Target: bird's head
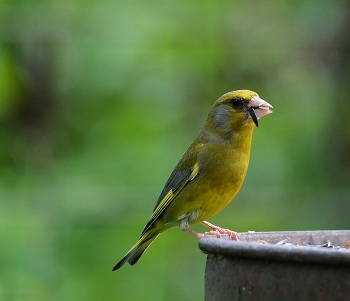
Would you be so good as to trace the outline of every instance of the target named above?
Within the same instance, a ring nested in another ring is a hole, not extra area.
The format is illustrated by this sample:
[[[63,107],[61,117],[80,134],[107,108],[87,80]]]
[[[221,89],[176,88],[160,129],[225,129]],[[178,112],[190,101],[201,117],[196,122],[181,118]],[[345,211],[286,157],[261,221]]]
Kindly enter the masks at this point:
[[[223,95],[215,102],[209,115],[208,120],[215,130],[223,134],[229,134],[240,129],[244,126],[247,126],[253,128],[255,124],[258,128],[258,119],[263,116],[272,113],[271,108],[273,107],[268,103],[260,98],[258,94],[249,90],[239,90],[230,92]]]

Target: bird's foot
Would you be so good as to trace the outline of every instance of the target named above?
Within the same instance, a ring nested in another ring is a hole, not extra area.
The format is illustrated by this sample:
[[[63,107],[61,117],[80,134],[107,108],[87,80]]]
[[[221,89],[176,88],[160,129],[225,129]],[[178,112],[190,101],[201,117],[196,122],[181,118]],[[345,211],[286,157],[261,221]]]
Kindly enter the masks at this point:
[[[209,231],[202,234],[203,233],[198,233],[188,227],[188,225],[182,228],[182,230],[187,232],[195,236],[199,239],[203,237],[204,236],[210,236],[214,235],[218,238],[222,238],[222,235],[228,235],[229,237],[229,239],[238,241],[239,240],[236,232],[233,231],[228,229],[224,229],[214,225],[206,221],[203,221],[202,224],[213,230],[211,231]]]
[[[212,231],[206,232],[201,236],[215,235],[219,238],[223,237],[221,236],[224,235],[228,235],[231,240],[234,240],[239,241],[238,236],[236,232],[228,229],[224,229],[220,227],[214,225],[206,221],[202,221],[201,223],[206,226],[213,230]]]
[[[201,237],[206,236],[210,236],[214,235],[218,238],[222,238],[222,234],[227,234],[225,233],[221,233],[220,231],[216,230],[211,230],[213,231],[203,232],[205,233],[201,234]]]

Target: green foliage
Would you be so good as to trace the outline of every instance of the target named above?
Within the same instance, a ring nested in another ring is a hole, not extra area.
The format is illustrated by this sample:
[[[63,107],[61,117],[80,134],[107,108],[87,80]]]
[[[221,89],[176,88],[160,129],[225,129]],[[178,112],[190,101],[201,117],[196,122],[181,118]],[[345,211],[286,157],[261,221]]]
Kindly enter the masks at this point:
[[[0,251],[0,300],[203,300],[205,256],[198,250],[196,240],[176,229],[171,229],[159,237],[135,267],[127,266],[113,274],[109,271],[138,238],[173,167],[201,127],[214,101],[225,92],[238,89],[252,89],[274,106],[275,113],[261,120],[259,128],[255,130],[249,171],[241,192],[228,208],[212,219],[213,223],[239,231],[260,231],[338,229],[349,228],[350,108],[348,104],[349,87],[349,6],[339,1],[264,1],[260,2],[206,1],[80,1],[4,1],[0,2],[1,31],[0,36],[0,237],[2,244]],[[195,224],[194,229],[203,232],[204,228]]]

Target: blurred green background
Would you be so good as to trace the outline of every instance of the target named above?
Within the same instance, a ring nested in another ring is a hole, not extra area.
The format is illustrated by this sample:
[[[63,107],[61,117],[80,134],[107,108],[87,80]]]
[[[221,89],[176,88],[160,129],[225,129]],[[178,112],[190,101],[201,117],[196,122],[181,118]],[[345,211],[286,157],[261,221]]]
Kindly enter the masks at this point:
[[[0,0],[0,300],[203,300],[205,256],[198,250],[196,239],[178,229],[171,229],[160,236],[137,265],[111,273],[111,269],[136,241],[174,165],[200,129],[214,101],[225,92],[238,89],[252,89],[274,106],[274,114],[263,118],[254,134],[250,167],[245,183],[235,200],[221,213],[209,221],[239,231],[259,231],[349,229],[350,223],[350,105],[350,6],[348,1],[332,0],[208,1],[74,0]],[[194,229],[203,232],[205,227],[196,225]]]

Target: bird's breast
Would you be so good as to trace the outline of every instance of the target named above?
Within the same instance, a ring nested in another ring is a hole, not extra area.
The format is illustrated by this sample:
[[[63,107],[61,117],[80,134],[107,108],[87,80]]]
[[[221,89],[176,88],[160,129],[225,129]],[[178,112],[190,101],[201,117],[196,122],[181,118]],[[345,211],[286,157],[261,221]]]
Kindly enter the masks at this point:
[[[189,182],[168,207],[165,214],[165,219],[172,219],[176,216],[176,220],[180,220],[187,217],[189,223],[196,223],[207,219],[218,213],[232,201],[238,192],[243,183],[247,171],[249,160],[249,153],[241,153],[228,145],[216,146],[212,150],[210,144],[198,154],[198,163],[199,171],[196,177]]]
[[[224,160],[216,162],[209,163],[203,168],[209,172],[204,172],[202,178],[197,180],[199,181],[198,190],[202,192],[196,198],[201,198],[201,213],[194,222],[205,220],[218,213],[230,203],[237,194],[243,183],[248,169],[249,157],[239,154],[238,156],[233,152],[227,152],[226,154],[228,157]]]

